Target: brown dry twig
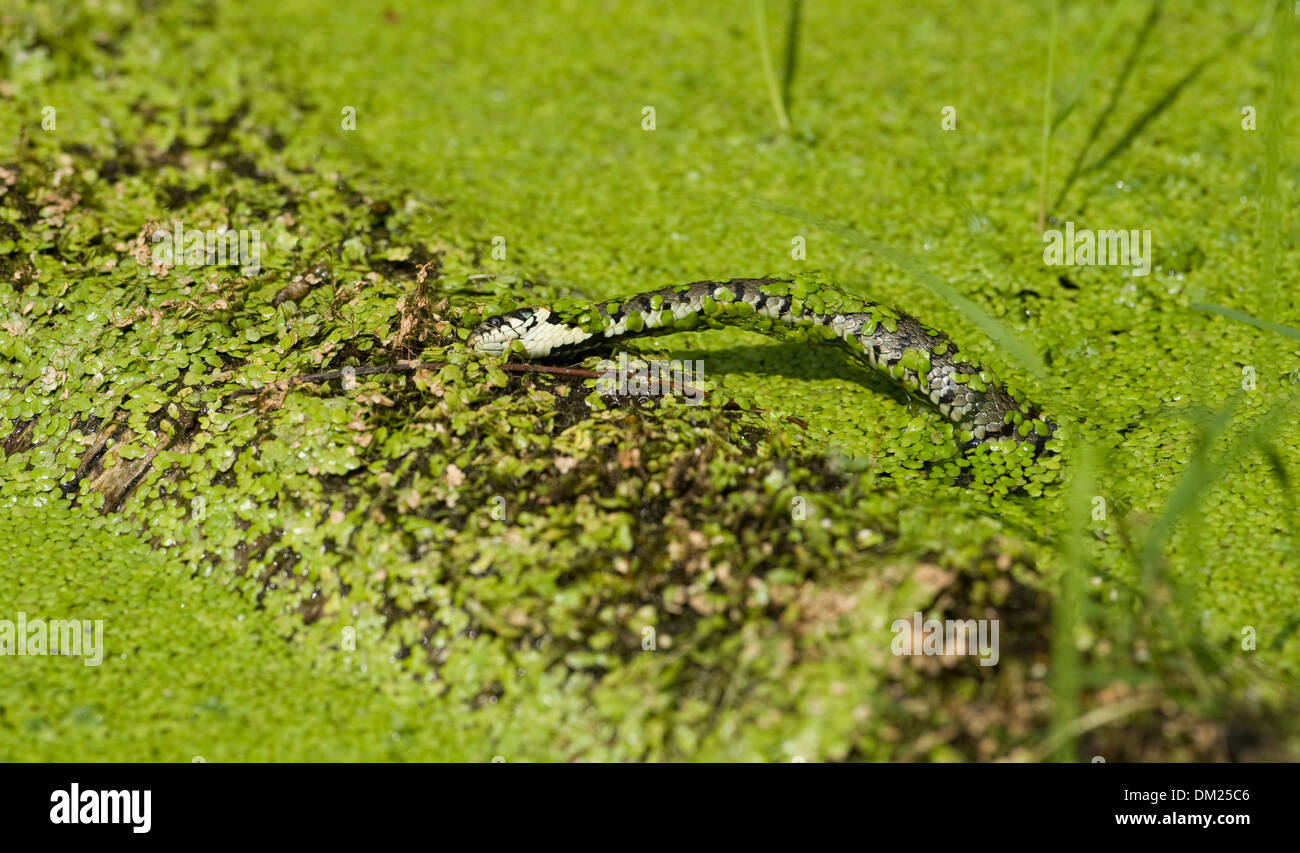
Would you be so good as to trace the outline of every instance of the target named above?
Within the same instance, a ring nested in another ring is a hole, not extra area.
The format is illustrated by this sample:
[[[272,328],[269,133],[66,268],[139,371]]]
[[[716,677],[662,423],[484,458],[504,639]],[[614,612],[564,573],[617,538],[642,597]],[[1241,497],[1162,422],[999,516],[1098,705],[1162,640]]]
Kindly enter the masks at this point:
[[[408,362],[389,365],[371,365],[300,375],[283,379],[262,387],[238,389],[235,394],[253,394],[262,395],[275,391],[277,403],[282,401],[285,392],[300,385],[315,384],[352,377],[393,374],[408,374],[427,369],[442,369],[448,362]],[[519,373],[535,373],[582,378],[598,378],[604,374],[590,369],[546,366],[523,363],[506,363],[497,366],[503,371]],[[674,392],[694,397],[702,396],[705,392],[688,385],[679,384],[671,386]],[[733,400],[729,400],[722,408],[726,411],[747,411],[762,414],[769,410],[756,408],[745,410]],[[803,419],[788,415],[785,420],[806,430],[808,425]]]

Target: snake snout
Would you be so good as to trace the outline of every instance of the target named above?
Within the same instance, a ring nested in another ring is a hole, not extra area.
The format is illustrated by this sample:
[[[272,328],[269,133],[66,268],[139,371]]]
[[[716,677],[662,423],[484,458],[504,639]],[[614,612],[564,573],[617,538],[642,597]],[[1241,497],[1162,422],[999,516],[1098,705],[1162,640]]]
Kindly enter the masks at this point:
[[[484,352],[499,353],[504,351],[512,341],[520,339],[534,323],[536,311],[532,308],[523,308],[504,314],[490,317],[473,329],[467,338],[466,343],[469,348]]]

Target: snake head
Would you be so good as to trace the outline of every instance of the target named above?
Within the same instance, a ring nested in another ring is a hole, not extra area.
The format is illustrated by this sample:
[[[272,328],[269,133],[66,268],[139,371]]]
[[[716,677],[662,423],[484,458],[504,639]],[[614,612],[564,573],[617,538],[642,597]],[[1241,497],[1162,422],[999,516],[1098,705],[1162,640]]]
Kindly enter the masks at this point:
[[[466,342],[470,349],[482,352],[503,353],[513,341],[523,339],[536,326],[545,320],[549,313],[546,309],[523,308],[501,315],[490,317],[471,331]]]

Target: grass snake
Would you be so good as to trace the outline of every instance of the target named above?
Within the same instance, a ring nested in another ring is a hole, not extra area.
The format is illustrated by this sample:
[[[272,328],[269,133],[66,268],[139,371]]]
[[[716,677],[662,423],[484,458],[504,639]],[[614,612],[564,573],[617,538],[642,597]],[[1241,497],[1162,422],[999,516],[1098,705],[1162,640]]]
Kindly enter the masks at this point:
[[[750,329],[778,339],[835,344],[903,388],[912,397],[933,408],[957,427],[959,439],[970,446],[1008,439],[1033,445],[1036,453],[1042,451],[1056,429],[1039,411],[1000,383],[987,368],[965,357],[947,335],[900,311],[846,293],[808,275],[693,282],[598,303],[566,299],[547,307],[524,308],[488,318],[468,334],[467,345],[474,350],[491,353],[517,352],[532,359],[581,351],[607,340],[727,325]]]

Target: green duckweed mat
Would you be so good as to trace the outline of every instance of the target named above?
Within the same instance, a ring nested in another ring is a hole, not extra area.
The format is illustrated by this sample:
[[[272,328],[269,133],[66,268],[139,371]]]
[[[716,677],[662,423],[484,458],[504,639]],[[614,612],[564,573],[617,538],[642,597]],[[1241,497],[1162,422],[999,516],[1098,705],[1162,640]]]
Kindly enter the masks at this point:
[[[1296,760],[1300,656],[1295,489],[1300,385],[1294,23],[1289,4],[1037,3],[988,6],[954,3],[758,3],[767,42],[759,44],[751,4],[512,3],[100,2],[0,6],[0,620],[102,620],[102,657],[0,654],[0,761],[266,760]],[[707,400],[602,398],[581,376],[513,371],[464,347],[467,331],[489,314],[566,297],[607,299],[675,283],[780,272],[812,272],[934,324],[1059,420],[1063,450],[1017,480],[998,454],[964,456],[938,418],[837,352],[721,329],[627,343],[629,351],[701,364]],[[1045,264],[1042,227],[1150,231],[1150,267]],[[968,655],[894,655],[896,621],[996,620],[1000,643],[995,666]],[[258,234],[258,270],[156,254],[174,229]],[[414,360],[431,367],[340,381],[338,370]]]

